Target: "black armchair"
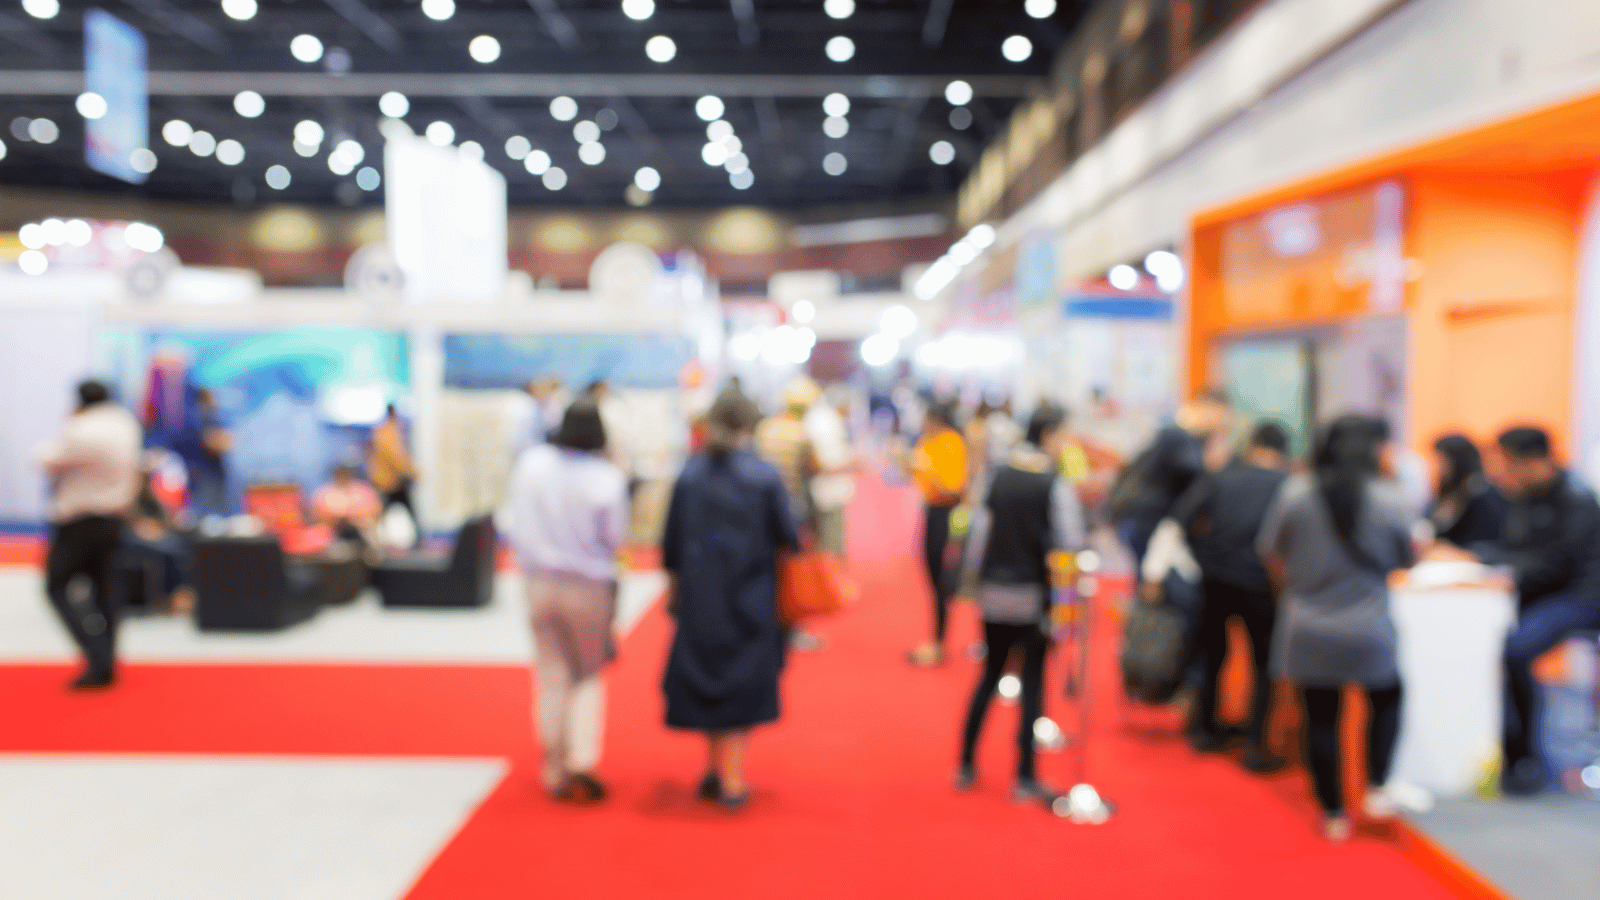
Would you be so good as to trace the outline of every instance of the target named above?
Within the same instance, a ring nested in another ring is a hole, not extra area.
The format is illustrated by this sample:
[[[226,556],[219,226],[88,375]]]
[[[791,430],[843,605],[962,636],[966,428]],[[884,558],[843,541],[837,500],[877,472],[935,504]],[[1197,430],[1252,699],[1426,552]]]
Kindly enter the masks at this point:
[[[373,570],[373,582],[380,594],[385,607],[477,608],[488,605],[492,595],[494,580],[496,537],[493,521],[487,515],[465,522],[458,532],[453,553],[447,558],[424,554],[413,554],[385,561]]]
[[[271,631],[283,629],[312,617],[320,606],[320,580],[313,568],[288,559],[276,537],[201,537],[194,542],[193,573],[197,598],[196,621],[200,631]]]

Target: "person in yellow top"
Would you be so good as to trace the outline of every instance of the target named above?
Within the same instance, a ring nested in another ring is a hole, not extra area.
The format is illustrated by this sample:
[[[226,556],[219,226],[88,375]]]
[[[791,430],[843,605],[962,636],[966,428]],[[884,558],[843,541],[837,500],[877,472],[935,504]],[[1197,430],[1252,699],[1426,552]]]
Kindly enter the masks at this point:
[[[969,472],[967,444],[955,423],[956,414],[954,403],[938,402],[927,412],[923,435],[911,456],[909,469],[925,500],[924,553],[934,601],[934,632],[932,640],[920,645],[909,654],[913,665],[924,667],[941,665],[946,659],[945,643],[950,592],[945,573],[944,556],[950,533],[951,514],[965,494]]]
[[[415,524],[418,520],[412,497],[412,488],[417,474],[395,406],[391,403],[387,408],[385,420],[374,430],[368,467],[371,485],[381,496],[383,510],[394,504],[403,506]]]

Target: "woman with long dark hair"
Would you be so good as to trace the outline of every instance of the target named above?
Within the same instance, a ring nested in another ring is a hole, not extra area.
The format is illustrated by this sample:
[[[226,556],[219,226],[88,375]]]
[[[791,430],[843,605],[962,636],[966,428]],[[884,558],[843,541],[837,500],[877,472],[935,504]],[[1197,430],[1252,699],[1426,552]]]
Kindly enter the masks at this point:
[[[1464,548],[1483,542],[1499,541],[1508,504],[1506,498],[1485,478],[1480,451],[1468,437],[1458,434],[1449,434],[1440,438],[1434,445],[1439,476],[1436,496],[1427,513],[1437,539]]]
[[[777,614],[777,552],[796,548],[798,536],[780,473],[750,449],[751,437],[760,415],[753,402],[735,389],[720,394],[707,415],[708,449],[690,458],[674,486],[663,537],[663,566],[669,574],[669,608],[677,623],[664,677],[668,727],[702,732],[707,736],[708,764],[698,795],[733,812],[744,807],[751,796],[744,775],[750,728],[779,718],[778,678],[783,664],[783,634]]]
[[[1260,532],[1257,548],[1281,587],[1282,608],[1273,656],[1278,670],[1298,685],[1306,713],[1308,758],[1316,794],[1325,815],[1323,833],[1332,841],[1348,840],[1352,832],[1340,780],[1339,725],[1343,689],[1353,683],[1363,687],[1371,710],[1367,750],[1368,788],[1362,808],[1370,819],[1390,819],[1398,812],[1385,788],[1399,728],[1401,692],[1396,633],[1390,613],[1389,574],[1415,563],[1410,514],[1397,488],[1384,477],[1394,474],[1388,424],[1374,417],[1351,415],[1334,420],[1320,436],[1313,458],[1313,474],[1292,478],[1281,490]]]

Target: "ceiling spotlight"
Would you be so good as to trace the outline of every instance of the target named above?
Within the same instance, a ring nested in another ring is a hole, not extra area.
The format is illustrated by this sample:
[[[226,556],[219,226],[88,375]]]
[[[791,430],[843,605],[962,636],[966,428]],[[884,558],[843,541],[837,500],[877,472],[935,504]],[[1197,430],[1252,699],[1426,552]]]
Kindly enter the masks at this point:
[[[828,116],[842,117],[849,113],[851,106],[849,98],[844,94],[835,92],[825,96],[823,103],[823,109]]]
[[[17,264],[23,273],[32,276],[42,275],[48,269],[49,263],[48,259],[44,253],[38,250],[29,249],[22,252],[17,258]]]
[[[426,138],[435,145],[441,147],[448,146],[454,142],[455,136],[455,130],[450,123],[443,121],[434,121],[428,125],[425,131]]]
[[[654,0],[622,0],[621,7],[623,13],[629,18],[635,21],[643,21],[649,19],[653,14],[655,10]]]
[[[29,133],[29,127],[31,123],[31,119],[19,116],[13,119],[10,125],[10,131],[17,140],[26,142],[31,140]]]
[[[1020,35],[1013,35],[1003,42],[1001,50],[1004,57],[1010,62],[1017,63],[1025,61],[1032,56],[1033,48],[1032,42],[1027,37]]]
[[[1024,7],[1026,13],[1031,17],[1037,19],[1047,18],[1055,13],[1057,8],[1057,0],[1026,0]]]
[[[731,174],[736,174],[749,169],[749,159],[743,152],[735,152],[728,157],[724,164],[724,168]]]
[[[295,140],[292,145],[295,152],[302,157],[311,157],[316,155],[320,150],[320,144],[308,144]]]
[[[73,219],[66,222],[65,233],[66,243],[72,246],[81,247],[87,246],[93,238],[93,230],[87,222],[81,219]]]
[[[954,146],[948,141],[941,140],[935,143],[930,147],[929,156],[932,162],[941,166],[949,165],[954,161],[956,154]]]
[[[367,166],[360,169],[357,173],[356,177],[357,185],[363,190],[368,191],[372,191],[377,189],[381,183],[381,177],[379,172],[374,168]]]
[[[268,186],[275,190],[284,190],[291,184],[291,173],[287,168],[281,165],[273,165],[266,170],[265,179]]]
[[[94,120],[102,118],[108,110],[107,102],[100,94],[93,92],[84,92],[77,97],[75,105],[78,112],[85,119]]]
[[[567,96],[559,96],[552,99],[549,105],[549,110],[553,118],[559,121],[571,121],[578,114],[578,105],[575,100]]]
[[[256,0],[222,0],[221,8],[226,15],[237,21],[247,21],[253,18],[257,14],[258,6]]]
[[[790,310],[792,318],[797,322],[801,324],[805,324],[811,322],[815,315],[816,308],[813,302],[804,298],[795,302]]]
[[[894,359],[899,353],[899,343],[897,339],[888,334],[880,332],[872,335],[864,340],[860,346],[860,353],[862,360],[870,366],[879,367],[886,365]]]
[[[364,149],[360,143],[352,139],[346,139],[339,142],[334,148],[334,152],[349,158],[355,163],[359,163],[364,160]]]
[[[725,105],[721,99],[715,96],[708,95],[700,97],[696,102],[695,111],[698,117],[705,121],[709,122],[720,119],[725,110]]]
[[[59,218],[52,217],[40,222],[46,244],[53,246],[63,245],[66,241],[66,226],[65,221]]]
[[[849,123],[847,119],[841,116],[829,116],[823,122],[823,131],[828,137],[837,139],[842,138],[849,133]]]
[[[506,140],[505,147],[506,156],[514,160],[524,160],[532,149],[531,143],[525,136],[515,135]]]
[[[707,139],[714,142],[720,142],[734,135],[734,128],[728,121],[719,119],[708,124],[706,129]]]
[[[734,135],[730,135],[717,142],[731,155],[736,154],[741,152],[743,147],[741,139]]]
[[[602,131],[595,122],[588,120],[581,120],[574,126],[573,133],[575,140],[580,144],[588,144],[599,140]]]
[[[832,176],[838,176],[843,174],[848,168],[848,161],[844,154],[839,152],[832,152],[825,157],[822,165],[825,172]]]
[[[855,0],[825,0],[824,11],[830,17],[837,20],[848,19],[855,11]]]
[[[449,19],[455,14],[456,8],[454,0],[422,0],[421,9],[425,16],[436,21],[444,21]]]
[[[634,179],[634,184],[641,190],[647,192],[654,192],[661,186],[661,176],[655,168],[647,166],[637,170]]]
[[[42,226],[37,223],[28,223],[20,227],[17,233],[18,240],[26,249],[39,250],[47,246]]]
[[[130,248],[147,253],[154,253],[160,250],[164,245],[164,235],[158,228],[141,222],[132,222],[125,228],[123,235],[123,240]]]
[[[750,170],[746,169],[739,172],[732,173],[730,176],[730,182],[731,186],[738,190],[746,190],[753,186],[754,180],[754,175]]]
[[[606,159],[606,151],[604,145],[598,142],[581,144],[578,151],[579,158],[584,164],[592,166],[598,165]]]
[[[825,46],[825,52],[828,58],[834,62],[841,63],[849,61],[855,54],[855,44],[851,38],[842,35],[831,38]]]
[[[545,151],[536,149],[529,152],[523,160],[525,169],[531,174],[537,176],[545,174],[551,168],[551,158]]]
[[[704,162],[710,166],[719,167],[725,164],[730,154],[725,146],[716,142],[709,142],[703,146],[701,155]]]
[[[616,111],[608,107],[600,109],[596,114],[595,120],[602,130],[607,131],[611,131],[618,127],[620,123],[620,117]]]
[[[568,184],[568,177],[565,171],[559,167],[552,167],[545,171],[542,177],[542,183],[549,191],[560,191]]]
[[[484,64],[489,64],[498,60],[501,54],[501,46],[497,39],[489,35],[479,35],[471,40],[469,44],[469,55],[477,62]]]
[[[404,117],[409,111],[410,107],[409,100],[404,94],[394,91],[388,91],[381,96],[378,103],[380,111],[386,116],[397,119]]]
[[[236,140],[228,139],[218,143],[215,152],[216,159],[223,164],[229,166],[239,165],[245,158],[245,150],[242,144]]]
[[[261,94],[251,90],[244,90],[235,95],[233,106],[238,114],[247,118],[257,118],[265,112],[265,101]]]
[[[1139,278],[1137,271],[1130,265],[1122,264],[1113,267],[1108,274],[1108,279],[1113,288],[1123,291],[1131,291],[1138,286]]]
[[[299,144],[311,146],[319,145],[324,138],[325,134],[323,127],[318,123],[312,120],[302,120],[296,124],[294,131],[294,141]]]
[[[314,63],[322,58],[324,50],[322,42],[314,36],[309,34],[299,34],[290,43],[290,51],[294,58],[303,63]]]
[[[948,103],[954,106],[964,106],[972,100],[974,93],[970,84],[963,80],[954,80],[948,84],[945,90],[945,97]]]
[[[60,6],[58,0],[22,0],[22,8],[31,16],[38,19],[52,19],[60,12]]]
[[[458,148],[458,152],[462,157],[475,162],[482,161],[485,155],[484,148],[476,141],[468,140],[461,143]]]
[[[4,159],[7,153],[7,148],[4,141],[0,139],[0,160]]]
[[[46,144],[54,143],[60,135],[59,127],[51,120],[47,118],[32,119],[28,128],[29,137],[36,142]]]
[[[657,63],[667,63],[675,58],[677,50],[676,45],[672,38],[662,35],[657,35],[648,40],[645,47],[645,52],[649,59]]]
[[[157,165],[157,156],[147,148],[137,148],[130,153],[130,166],[136,172],[142,174],[148,174],[154,171]]]
[[[972,126],[973,120],[973,116],[970,110],[965,107],[957,107],[951,110],[949,117],[949,122],[952,128],[959,130],[964,130]]]
[[[348,157],[335,151],[329,155],[327,162],[328,168],[333,173],[341,176],[350,174],[355,168],[356,163]]]

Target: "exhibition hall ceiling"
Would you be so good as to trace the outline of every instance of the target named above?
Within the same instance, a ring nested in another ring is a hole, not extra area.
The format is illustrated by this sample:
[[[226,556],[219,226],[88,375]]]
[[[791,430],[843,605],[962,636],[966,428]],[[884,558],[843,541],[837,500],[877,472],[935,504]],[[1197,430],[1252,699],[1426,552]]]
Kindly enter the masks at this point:
[[[1017,103],[1040,85],[1057,50],[1094,0],[263,0],[0,0],[0,185],[87,190],[199,202],[363,204],[380,203],[384,118],[398,118],[417,133],[476,154],[505,175],[511,204],[573,207],[761,205],[788,209],[952,194]],[[84,16],[93,5],[140,29],[148,43],[150,97],[147,181],[135,186],[98,173],[84,163],[85,115],[99,111],[84,102]]]

